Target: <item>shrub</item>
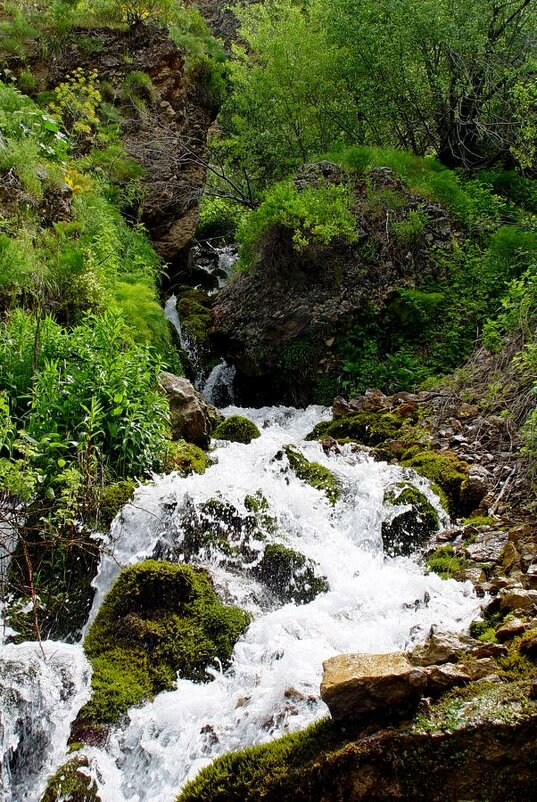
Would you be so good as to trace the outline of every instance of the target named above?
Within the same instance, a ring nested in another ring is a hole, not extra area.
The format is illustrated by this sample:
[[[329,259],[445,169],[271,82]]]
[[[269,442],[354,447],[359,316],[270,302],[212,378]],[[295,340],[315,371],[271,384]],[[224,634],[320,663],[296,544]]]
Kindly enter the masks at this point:
[[[285,181],[275,185],[267,192],[261,205],[246,218],[239,227],[237,237],[241,246],[240,255],[240,265],[246,269],[254,265],[258,250],[271,227],[280,227],[288,230],[291,234],[294,248],[299,251],[312,243],[327,244],[335,238],[340,237],[352,242],[356,240],[356,221],[350,209],[350,193],[344,185],[329,185],[317,188],[309,188],[299,191],[293,183]]]

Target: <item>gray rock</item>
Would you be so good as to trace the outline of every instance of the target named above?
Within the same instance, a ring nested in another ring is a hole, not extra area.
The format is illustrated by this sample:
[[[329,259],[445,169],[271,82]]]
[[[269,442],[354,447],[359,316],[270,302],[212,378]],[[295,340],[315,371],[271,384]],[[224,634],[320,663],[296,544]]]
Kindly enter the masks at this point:
[[[503,550],[507,542],[508,536],[505,532],[497,530],[481,532],[477,535],[475,542],[469,545],[465,546],[465,551],[468,558],[476,562],[497,562],[500,558]]]
[[[209,445],[212,426],[210,418],[211,412],[203,396],[197,392],[191,383],[186,379],[167,372],[161,372],[159,379],[160,385],[168,400],[170,411],[170,421],[173,440],[183,439],[205,448]]]
[[[434,664],[454,663],[459,659],[460,655],[473,649],[479,646],[479,642],[469,636],[443,631],[438,631],[432,630],[425,642],[416,646],[409,656],[412,663],[418,666],[430,666]]]

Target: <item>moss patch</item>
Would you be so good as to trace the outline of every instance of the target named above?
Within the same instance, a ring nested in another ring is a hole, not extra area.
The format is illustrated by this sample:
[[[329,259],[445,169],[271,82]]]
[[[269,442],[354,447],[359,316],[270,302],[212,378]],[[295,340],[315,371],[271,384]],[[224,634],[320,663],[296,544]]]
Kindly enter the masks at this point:
[[[461,460],[452,453],[427,450],[418,452],[400,462],[404,466],[409,467],[428,479],[443,490],[447,498],[448,510],[452,517],[457,517],[471,511],[472,501],[466,497],[466,493],[469,467],[467,463]]]
[[[98,525],[108,529],[118,512],[132,499],[136,486],[136,482],[129,480],[125,480],[111,484],[106,485],[101,492],[99,500],[98,511]]]
[[[436,511],[425,495],[409,482],[400,482],[386,490],[384,497],[384,504],[389,504],[395,507],[409,508],[395,514],[391,521],[382,523],[382,536],[385,553],[391,556],[408,555],[425,542],[437,529],[439,525],[439,519]]]
[[[324,491],[332,504],[335,504],[340,494],[339,486],[334,476],[329,469],[316,462],[311,462],[292,446],[288,444],[283,450],[287,457],[291,468],[298,478],[315,488]]]
[[[200,448],[194,444],[186,442],[185,440],[179,440],[171,443],[163,465],[165,471],[176,471],[183,476],[187,476],[194,473],[203,474],[211,462],[206,453]]]
[[[352,440],[368,446],[375,446],[388,440],[400,437],[402,427],[409,424],[401,416],[385,413],[360,412],[356,414],[331,421],[323,421],[317,424],[312,431],[305,439],[309,440],[322,439],[328,437],[332,437],[338,440]]]
[[[208,332],[212,322],[212,316],[210,306],[211,302],[207,294],[200,290],[196,289],[191,289],[181,294],[177,304],[177,308],[183,329],[189,335],[204,344],[208,344]]]
[[[461,557],[456,555],[454,548],[450,545],[446,545],[440,547],[430,554],[426,556],[425,562],[428,569],[437,574],[444,579],[448,579],[452,578],[465,567],[466,561]]]
[[[213,438],[248,444],[254,439],[260,437],[260,432],[257,426],[246,417],[238,415],[234,415],[221,422],[216,428],[213,433]]]
[[[101,802],[101,798],[98,793],[96,781],[86,773],[89,766],[87,758],[82,757],[73,759],[62,765],[49,781],[40,802]]]
[[[93,668],[92,687],[94,695],[79,715],[79,721],[88,724],[113,722],[131,706],[159,692],[173,687],[178,671],[182,677],[200,681],[209,679],[205,669],[218,659],[224,665],[228,665],[235,642],[249,623],[249,616],[239,608],[225,606],[218,600],[206,571],[194,567],[150,560],[123,570],[105,599],[84,641],[84,648]]]

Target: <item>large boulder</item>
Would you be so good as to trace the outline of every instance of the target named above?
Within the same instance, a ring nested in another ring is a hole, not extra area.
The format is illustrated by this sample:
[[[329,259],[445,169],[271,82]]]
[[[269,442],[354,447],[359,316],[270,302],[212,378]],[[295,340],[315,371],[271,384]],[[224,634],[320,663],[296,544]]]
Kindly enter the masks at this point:
[[[160,385],[168,400],[170,411],[170,420],[173,441],[182,439],[204,448],[208,447],[212,430],[211,413],[210,407],[202,396],[187,379],[162,371],[159,380]]]
[[[471,673],[461,664],[428,665],[424,667],[416,666],[410,656],[402,652],[384,654],[354,654],[340,655],[329,659],[323,664],[324,672],[321,688],[321,696],[327,705],[334,721],[353,720],[375,716],[382,718],[388,715],[397,717],[412,711],[422,696],[440,694],[456,686],[469,682],[472,678]]]
[[[424,671],[414,666],[404,653],[392,653],[390,654],[354,654],[340,655],[329,659],[323,663],[324,672],[321,688],[322,699],[327,705],[334,720],[353,719],[393,709],[401,709],[418,700],[426,690],[427,680]]]

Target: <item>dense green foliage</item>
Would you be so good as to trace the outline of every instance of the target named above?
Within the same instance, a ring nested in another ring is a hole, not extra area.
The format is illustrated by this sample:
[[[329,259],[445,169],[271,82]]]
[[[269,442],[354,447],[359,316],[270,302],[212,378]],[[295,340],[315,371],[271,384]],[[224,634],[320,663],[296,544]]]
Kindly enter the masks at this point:
[[[238,9],[242,47],[236,47],[231,75],[234,91],[224,106],[222,120],[232,164],[246,168],[251,180],[265,185],[326,150],[333,142],[407,148],[420,156],[434,150],[449,166],[472,166],[514,159],[524,168],[535,167],[537,132],[533,123],[537,101],[534,79],[536,23],[530,0],[510,0],[502,4],[489,0],[477,5],[467,0],[428,0],[417,5],[413,0],[320,0],[298,5],[290,0],[271,0]]]

